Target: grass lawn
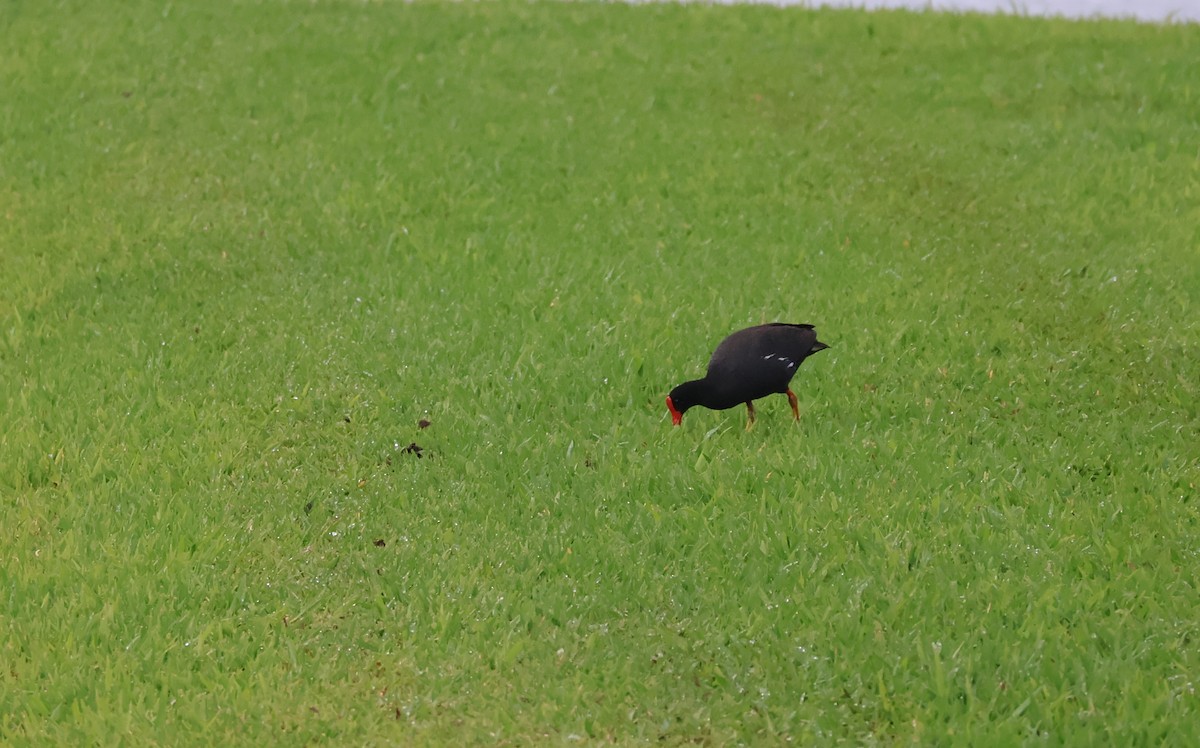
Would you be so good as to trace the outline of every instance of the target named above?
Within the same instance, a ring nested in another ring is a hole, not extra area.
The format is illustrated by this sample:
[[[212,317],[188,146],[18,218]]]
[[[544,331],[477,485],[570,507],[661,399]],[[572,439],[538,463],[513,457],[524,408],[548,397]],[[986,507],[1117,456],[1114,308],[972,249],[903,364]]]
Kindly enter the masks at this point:
[[[9,745],[763,744],[1197,745],[1200,730],[1200,26],[678,5],[129,1],[0,4],[0,742]],[[831,349],[805,363],[794,382],[803,417],[796,425],[783,396],[759,401],[757,426],[744,432],[744,410],[691,412],[673,429],[663,399],[672,386],[701,374],[713,346],[731,330],[771,319],[815,323]]]

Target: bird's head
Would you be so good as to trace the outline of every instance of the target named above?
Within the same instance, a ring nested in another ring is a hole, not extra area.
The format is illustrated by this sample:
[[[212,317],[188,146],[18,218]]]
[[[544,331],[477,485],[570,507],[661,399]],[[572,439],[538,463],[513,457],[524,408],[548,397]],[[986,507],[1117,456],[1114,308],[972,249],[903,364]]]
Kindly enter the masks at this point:
[[[669,394],[666,399],[666,404],[671,415],[674,426],[680,426],[682,421],[683,411],[677,410],[672,398]]]
[[[677,426],[681,425],[683,414],[689,409],[698,403],[699,395],[697,386],[699,381],[682,384],[673,389],[666,399],[668,409],[672,417],[673,425]]]

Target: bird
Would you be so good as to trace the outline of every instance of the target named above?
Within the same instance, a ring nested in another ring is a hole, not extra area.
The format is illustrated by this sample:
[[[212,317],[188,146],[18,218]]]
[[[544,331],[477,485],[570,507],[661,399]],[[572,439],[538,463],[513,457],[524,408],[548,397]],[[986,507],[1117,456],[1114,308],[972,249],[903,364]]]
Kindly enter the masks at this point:
[[[816,328],[810,324],[794,324],[777,322],[750,327],[732,333],[719,344],[712,355],[704,378],[685,382],[674,388],[665,400],[675,426],[681,426],[683,414],[692,407],[699,405],[715,410],[723,410],[745,403],[748,413],[747,431],[755,421],[753,401],[771,394],[786,394],[796,421],[800,420],[797,399],[789,383],[806,357],[830,347],[817,340]]]

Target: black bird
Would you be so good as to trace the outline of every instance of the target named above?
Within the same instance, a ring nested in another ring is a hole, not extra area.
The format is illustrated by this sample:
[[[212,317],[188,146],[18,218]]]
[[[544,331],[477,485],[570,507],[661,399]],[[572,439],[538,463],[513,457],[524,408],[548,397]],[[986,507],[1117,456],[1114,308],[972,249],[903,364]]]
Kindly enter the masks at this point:
[[[672,390],[666,401],[675,426],[680,426],[683,414],[690,408],[698,405],[717,410],[727,409],[745,402],[748,412],[747,430],[755,420],[753,400],[777,393],[787,394],[795,419],[799,420],[797,398],[790,388],[789,383],[805,358],[829,347],[818,340],[814,326],[809,324],[772,323],[748,328],[732,333],[718,345],[711,358],[704,378],[683,383]]]

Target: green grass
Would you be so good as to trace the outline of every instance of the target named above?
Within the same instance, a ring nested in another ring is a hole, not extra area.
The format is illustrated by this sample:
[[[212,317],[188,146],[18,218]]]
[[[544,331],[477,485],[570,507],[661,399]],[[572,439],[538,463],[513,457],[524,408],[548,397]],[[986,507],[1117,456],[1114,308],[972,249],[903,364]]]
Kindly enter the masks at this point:
[[[0,742],[16,745],[493,744],[1007,744],[1193,745],[1200,741],[1200,405],[1200,28],[1005,18],[664,5],[186,2],[4,3],[0,13]],[[774,319],[815,323],[832,349],[806,363],[795,380],[804,418],[795,426],[783,397],[761,401],[756,429],[743,432],[743,411],[693,411],[673,430],[662,400],[732,329]]]

